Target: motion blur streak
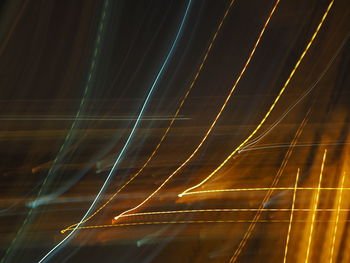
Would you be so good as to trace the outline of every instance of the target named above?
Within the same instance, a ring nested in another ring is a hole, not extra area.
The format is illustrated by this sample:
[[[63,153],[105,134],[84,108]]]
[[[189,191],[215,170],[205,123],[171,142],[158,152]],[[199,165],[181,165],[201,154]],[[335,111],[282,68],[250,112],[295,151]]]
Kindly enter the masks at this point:
[[[67,134],[64,139],[64,141],[59,150],[51,166],[40,190],[37,199],[27,204],[30,207],[36,207],[49,202],[60,194],[59,191],[55,193],[41,197],[41,193],[44,189],[45,185],[49,180],[55,174],[57,166],[61,163],[64,158],[66,148],[70,146],[71,143],[74,139],[74,131],[77,126],[87,101],[92,85],[92,80],[96,71],[96,62],[100,53],[101,46],[102,42],[102,37],[101,36],[104,32],[105,27],[106,23],[106,15],[107,9],[109,5],[109,0],[105,0],[103,7],[101,18],[101,21],[98,28],[98,32],[95,44],[94,53],[93,51],[92,60],[90,66],[87,80],[82,97],[80,101],[79,107]]]
[[[18,238],[20,238],[25,227],[31,218],[33,213],[33,209],[40,205],[44,202],[46,202],[54,198],[58,194],[49,195],[41,197],[45,189],[46,185],[50,183],[50,180],[53,180],[56,171],[57,165],[61,162],[64,157],[65,150],[73,139],[73,133],[78,123],[77,119],[80,117],[85,105],[87,97],[90,91],[91,85],[91,79],[95,72],[95,63],[100,50],[101,44],[101,35],[104,31],[105,26],[106,22],[106,11],[108,7],[109,0],[105,0],[102,11],[102,15],[99,24],[97,35],[97,39],[94,44],[95,45],[91,63],[90,62],[89,72],[87,80],[77,113],[75,115],[74,120],[70,126],[68,132],[65,137],[63,142],[57,153],[51,166],[37,194],[37,198],[33,201],[27,204],[30,208],[30,209],[26,217],[7,250],[4,257],[2,258],[1,263],[6,262],[8,256],[11,256],[11,251],[15,245]],[[26,5],[30,1],[27,1],[23,6],[19,15],[22,13]]]
[[[243,208],[221,209],[205,209],[189,210],[167,211],[145,212],[136,213],[124,215],[120,217],[132,217],[150,215],[162,215],[171,214],[192,213],[197,213],[218,212],[254,212],[258,211],[277,212],[282,212],[297,211],[304,212],[313,211],[313,209],[305,208],[296,208],[296,210],[293,206],[293,208],[262,208],[264,209],[256,208]],[[323,211],[328,212],[337,211],[338,213],[338,209],[334,209],[330,208],[329,209],[323,208],[318,208],[317,211]],[[345,212],[350,211],[349,209],[339,209],[339,211]],[[294,190],[298,190],[295,187]],[[344,190],[341,187],[340,190]],[[319,189],[323,190],[322,188]],[[62,232],[64,231],[63,229]]]
[[[195,224],[214,223],[212,224],[219,223],[249,223],[254,222],[251,220],[200,220],[196,221],[153,221],[130,223],[124,223],[101,225],[94,225],[88,226],[78,227],[78,229],[96,229],[109,228],[120,227],[135,226],[150,225],[177,224]],[[288,223],[291,221],[287,220],[259,220],[258,223]],[[308,222],[307,220],[298,220],[297,222],[303,223]],[[330,222],[328,221],[315,221],[318,222]],[[64,231],[68,231],[70,230],[66,230]]]
[[[338,142],[322,143],[318,143],[314,142],[316,143],[300,143],[295,145],[295,147],[302,147],[321,146],[330,146],[349,145],[350,143],[350,142]],[[244,148],[244,150],[239,151],[241,152],[251,151],[268,149],[281,148],[288,148],[289,146],[289,144],[277,144],[273,145],[265,145],[254,147]],[[192,193],[187,193],[187,195],[193,193],[191,192]]]
[[[270,127],[256,138],[250,142],[242,146],[238,151],[238,153],[239,153],[252,150],[269,148],[269,146],[251,147],[260,141],[270,133],[273,129],[277,127],[277,126],[293,109],[311,93],[318,84],[323,77],[324,77],[335,60],[338,56],[340,52],[344,47],[348,40],[350,36],[350,34],[348,34],[342,42],[339,47],[322,72],[316,81],[312,84],[310,88],[308,89],[285,111],[284,112],[279,119],[274,122]],[[312,146],[316,144],[303,144],[299,146]],[[270,146],[273,147],[275,146]]]
[[[9,40],[11,37],[14,30],[17,25],[19,20],[29,1],[30,0],[26,0],[22,5],[20,11],[16,17],[15,21],[12,25],[10,30],[5,39],[2,43],[0,47],[0,55],[2,54],[4,50],[7,45]]]
[[[219,189],[211,190],[195,191],[187,193],[186,195],[208,194],[211,193],[230,192],[235,192],[254,191],[267,191],[271,190],[275,191],[282,190],[293,190],[296,188],[292,187],[268,187],[270,188],[264,187],[266,188],[246,188],[226,189]],[[322,190],[341,190],[339,189],[346,190],[350,190],[350,188],[336,188],[328,187],[319,188]],[[318,189],[317,187],[299,187],[295,190],[313,190]]]
[[[197,71],[194,78],[188,88],[177,109],[168,126],[162,136],[160,140],[151,154],[139,170],[125,183],[99,208],[90,216],[83,222],[86,222],[92,218],[97,214],[114,199],[121,190],[122,190],[138,176],[144,170],[155,155],[169,132],[175,120],[179,119],[178,115],[179,115],[181,109],[189,95],[199,76],[202,71],[207,60],[209,54],[218,35],[221,30],[223,24],[235,0],[231,0],[213,36]],[[78,224],[74,224],[66,228],[70,229]]]
[[[290,158],[292,153],[294,149],[294,147],[300,136],[307,122],[308,116],[310,112],[310,110],[309,110],[306,115],[304,119],[299,127],[287,152],[285,155],[281,165],[278,170],[274,179],[269,189],[260,205],[260,210],[258,210],[254,217],[253,221],[249,226],[243,238],[239,244],[233,255],[230,260],[230,262],[236,262],[236,261],[241,253],[252,233],[261,215],[263,207],[264,207],[270,198],[273,192],[274,191],[272,189],[276,186],[280,179]]]
[[[125,211],[120,214],[114,218],[114,223],[123,215],[132,211],[134,211],[139,208],[144,204],[151,198],[176,174],[193,158],[202,146],[207,139],[220,117],[224,110],[234,91],[238,85],[246,70],[263,36],[272,16],[280,1],[281,0],[277,0],[270,13],[264,25],[263,26],[261,31],[243,67],[243,68],[238,76],[224,102],[214,120],[211,124],[209,128],[200,142],[195,149],[190,155],[174,172],[170,174],[168,178],[152,193],[143,201],[138,205],[131,209]]]
[[[330,256],[330,263],[332,263],[333,262],[334,250],[336,238],[338,225],[339,218],[339,214],[341,209],[341,205],[343,189],[345,177],[346,173],[344,171],[341,181],[341,186],[338,201],[337,211],[336,216],[336,220],[334,226],[334,230],[332,242]]]
[[[296,177],[294,190],[293,195],[292,205],[290,217],[290,220],[288,228],[286,243],[285,247],[284,258],[283,262],[286,263],[287,259],[288,248],[290,237],[291,230],[292,226],[293,218],[293,214],[295,210],[295,205],[296,193],[299,176],[300,171],[299,167],[297,173]]]
[[[0,117],[0,121],[7,121],[11,120],[18,121],[66,121],[68,120],[83,121],[124,121],[137,120],[137,118],[135,117],[126,118],[116,117],[103,118],[93,117],[75,117],[77,118],[71,117],[25,117],[27,118],[21,117],[14,117],[10,116],[12,117]],[[171,120],[174,118],[163,116],[161,116],[147,117],[146,116],[140,119],[143,121],[158,121]],[[188,120],[189,118],[178,117],[174,119],[177,120]]]
[[[206,182],[220,170],[231,158],[235,154],[250,140],[261,127],[265,122],[268,117],[276,105],[295,73],[304,57],[308,51],[319,31],[333,4],[334,0],[332,0],[317,27],[315,32],[313,34],[305,49],[301,55],[293,69],[288,78],[284,84],[280,92],[264,117],[258,125],[250,135],[236,148],[232,152],[219,166],[202,181],[198,184],[185,190],[183,193],[179,194],[179,197],[181,197],[192,190],[202,185]]]
[[[312,214],[312,219],[310,229],[310,231],[308,243],[306,254],[305,263],[308,263],[309,261],[310,252],[314,226],[316,216],[316,212],[319,200],[320,190],[323,173],[324,165],[326,158],[327,153],[327,149],[325,149],[322,162],[320,174],[319,178],[318,187],[316,194],[314,205],[314,210]]]
[[[3,0],[0,6],[0,263],[188,263],[318,263],[350,263],[350,6],[347,0],[248,0],[201,1],[197,0],[135,0],[17,1]],[[197,188],[183,192],[203,181],[225,161],[226,162],[211,178]],[[160,72],[178,35],[178,40],[166,65]],[[180,28],[188,6],[188,11],[180,33]]]
[[[118,155],[108,175],[96,196],[86,212],[80,221],[77,226],[80,226],[89,215],[94,208],[100,197],[105,190],[109,183],[119,163],[128,147],[131,140],[136,130],[150,99],[157,84],[162,75],[164,70],[173,54],[174,50],[181,35],[183,31],[184,24],[187,19],[192,2],[192,0],[189,0],[187,4],[186,9],[183,16],[177,32],[170,49],[167,55],[148,92],[141,109],[139,113],[136,121],[124,145]],[[49,256],[55,252],[77,231],[77,227],[75,227],[70,233],[44,256],[38,263],[43,262],[47,260]]]

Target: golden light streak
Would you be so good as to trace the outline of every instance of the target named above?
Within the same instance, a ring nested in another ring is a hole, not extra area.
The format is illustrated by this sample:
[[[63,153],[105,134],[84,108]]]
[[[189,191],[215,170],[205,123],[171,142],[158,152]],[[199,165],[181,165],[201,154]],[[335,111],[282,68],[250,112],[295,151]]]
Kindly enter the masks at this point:
[[[223,189],[215,189],[211,190],[195,191],[184,194],[184,196],[187,195],[191,195],[204,194],[211,193],[230,192],[235,192],[254,191],[263,191],[274,190],[272,191],[281,190],[294,190],[294,187],[272,187],[270,188],[266,187],[264,188],[243,188]],[[346,190],[350,190],[350,188],[340,188],[334,187],[336,188],[330,187],[324,187],[319,189],[323,190],[341,190],[339,189]],[[314,190],[318,189],[317,187],[299,187],[295,190]]]
[[[130,183],[145,169],[148,164],[153,158],[157,152],[167,135],[178,116],[186,100],[197,80],[202,70],[215,41],[230,10],[235,0],[231,0],[231,1],[224,14],[212,38],[203,58],[194,78],[189,86],[187,91],[185,94],[169,124],[157,145],[149,157],[139,170],[122,186],[118,190],[99,208],[90,216],[85,220],[81,223],[84,223],[88,221],[92,218],[97,214],[115,198],[118,193],[122,190]],[[77,223],[66,228],[69,229],[75,227]]]
[[[244,146],[255,134],[259,130],[266,120],[274,108],[277,103],[284,92],[287,86],[291,80],[299,66],[301,62],[305,56],[317,35],[319,31],[333,4],[334,0],[332,0],[329,5],[317,27],[306,47],[297,62],[285,83],[284,84],[280,92],[264,117],[258,125],[250,135],[237,147],[233,151],[217,168],[202,181],[196,185],[185,190],[183,193],[179,194],[179,197],[183,196],[186,193],[202,185],[206,182],[222,168],[234,154],[236,154],[238,150]]]
[[[299,137],[301,134],[307,122],[307,118],[309,113],[310,113],[310,109],[306,115],[304,119],[298,129],[294,137],[279,169],[274,179],[259,208],[261,208],[257,212],[252,223],[251,223],[249,227],[230,260],[230,263],[235,262],[240,254],[251,235],[254,229],[256,224],[260,218],[264,204],[268,201],[271,196],[273,191],[272,188],[274,188],[278,182],[288,162],[290,157]]]
[[[316,217],[316,212],[318,204],[320,189],[323,173],[324,165],[326,158],[327,153],[327,149],[325,149],[323,156],[323,158],[321,168],[318,185],[318,189],[316,193],[315,201],[314,206],[314,210],[312,216],[310,231],[308,242],[308,244],[306,254],[305,263],[308,263],[309,261],[310,251],[312,239],[313,232],[315,219]]]
[[[78,227],[78,229],[89,229],[104,228],[119,227],[132,226],[149,225],[170,224],[192,224],[213,223],[248,223],[252,221],[246,220],[219,220],[215,221],[209,220],[208,221],[204,220],[199,220],[201,221],[163,221],[151,222],[153,221],[145,222],[128,223],[122,224],[112,224],[100,225],[88,226]],[[288,220],[262,220],[258,222],[266,223],[270,223],[270,222],[274,223],[279,222],[288,222]],[[65,229],[60,231],[62,232],[60,233],[66,233],[64,232],[69,231],[72,229]]]
[[[287,236],[285,248],[284,258],[283,262],[286,263],[287,259],[288,248],[290,237],[291,230],[293,218],[294,209],[295,205],[296,195],[297,186],[299,177],[300,169],[298,168],[296,177],[294,190],[293,194],[292,209],[291,207],[290,221],[289,223]]]
[[[250,220],[204,220],[192,221],[188,221],[184,220],[186,221],[157,221],[137,222],[131,223],[113,224],[99,225],[95,225],[79,227],[76,229],[93,229],[108,228],[119,227],[136,226],[149,225],[170,224],[194,224],[215,223],[251,223],[254,221]],[[263,223],[289,223],[289,220],[260,220],[256,222]],[[298,220],[294,222],[302,223],[309,222],[306,220]],[[61,233],[64,233],[73,229],[68,229],[61,230]],[[331,221],[315,221],[318,222],[333,222]],[[346,222],[350,222],[348,219]]]
[[[333,257],[335,244],[337,231],[339,218],[341,204],[342,198],[343,187],[345,178],[345,172],[344,172],[342,177],[341,184],[340,192],[339,197],[337,211],[336,215],[336,219],[335,223],[333,236],[331,249],[330,258],[330,263],[334,262],[333,261]]]
[[[218,212],[255,212],[259,211],[268,212],[288,212],[292,211],[297,212],[307,212],[314,211],[313,209],[307,208],[293,208],[295,209],[287,208],[262,208],[264,209],[258,208],[231,208],[233,209],[227,208],[229,209],[201,209],[195,210],[197,209],[189,210],[182,210],[164,211],[144,212],[128,214],[121,216],[121,218],[130,217],[144,216],[151,215],[164,215],[168,214],[195,213]],[[316,210],[322,212],[329,212],[338,211],[337,209],[329,208],[320,208]],[[350,209],[340,209],[339,212],[349,212],[350,210]]]
[[[191,154],[173,173],[169,175],[167,179],[152,193],[143,201],[138,205],[130,209],[125,211],[114,218],[114,221],[118,220],[121,216],[125,214],[135,210],[139,208],[155,195],[166,183],[186,165],[196,154],[202,146],[213,129],[225,108],[234,91],[245,72],[254,54],[270,20],[280,0],[277,0],[264,25],[259,35],[257,40],[254,45],[252,50],[248,57],[248,58],[244,65],[242,70],[234,83],[232,87],[221,108],[204,136],[201,141],[195,149]]]

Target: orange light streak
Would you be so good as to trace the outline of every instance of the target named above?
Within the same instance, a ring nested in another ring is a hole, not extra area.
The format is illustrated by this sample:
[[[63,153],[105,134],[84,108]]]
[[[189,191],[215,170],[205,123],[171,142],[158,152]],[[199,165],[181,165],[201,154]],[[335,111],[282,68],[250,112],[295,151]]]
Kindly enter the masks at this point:
[[[288,228],[287,238],[285,247],[284,260],[283,262],[286,263],[287,259],[288,248],[290,237],[291,230],[292,226],[293,216],[295,209],[294,210],[295,205],[296,195],[297,186],[299,177],[300,170],[299,167],[297,173],[296,177],[294,190],[293,195],[292,207],[291,209],[290,220]]]
[[[311,224],[309,237],[308,241],[308,245],[306,253],[305,263],[308,263],[309,261],[310,252],[312,240],[314,225],[315,220],[316,216],[316,212],[318,204],[319,197],[321,184],[323,173],[324,165],[326,158],[327,153],[327,149],[325,149],[322,162],[321,168],[318,185],[318,189],[316,193],[315,201],[314,206],[314,211],[313,211]]]
[[[115,198],[118,194],[121,191],[139,175],[147,166],[157,152],[167,135],[178,116],[185,102],[189,95],[199,76],[203,69],[204,65],[206,62],[209,54],[218,35],[221,30],[223,24],[235,0],[231,0],[231,1],[224,14],[212,38],[203,58],[194,78],[191,83],[181,102],[164,133],[153,151],[146,161],[138,171],[122,186],[118,190],[99,208],[90,216],[85,220],[81,223],[84,223],[88,221],[92,218],[97,214]],[[66,228],[69,229],[74,227],[79,224],[74,224]]]
[[[272,188],[274,188],[278,182],[283,173],[284,170],[287,164],[299,137],[301,134],[305,126],[307,121],[307,117],[310,111],[309,109],[303,121],[297,131],[290,146],[278,171],[273,181],[260,206],[259,209],[254,217],[253,221],[248,228],[243,238],[239,244],[233,255],[230,260],[230,263],[235,262],[238,258],[240,254],[251,235],[254,229],[256,224],[260,218],[264,204],[268,201],[271,196],[273,192]]]
[[[233,209],[227,208],[229,209],[206,209],[182,210],[164,211],[144,212],[128,214],[121,216],[121,218],[132,217],[142,216],[153,215],[179,214],[184,213],[196,213],[217,212],[255,212],[259,211],[268,212],[288,212],[292,211],[297,212],[307,212],[314,211],[313,209],[307,208],[293,208],[295,209],[287,208],[262,208],[264,209],[258,208],[231,208]],[[321,209],[317,209],[317,211],[324,212],[329,212],[338,211],[337,209],[327,208],[323,208]],[[339,212],[349,212],[350,210],[350,209],[340,209]]]
[[[95,229],[106,228],[119,227],[136,226],[149,225],[170,224],[193,224],[214,223],[251,223],[254,221],[252,220],[204,220],[192,221],[188,221],[184,220],[186,221],[153,221],[141,222],[127,223],[117,224],[95,225],[78,227],[77,229]],[[289,220],[259,220],[258,223],[289,223]],[[309,222],[306,220],[298,220],[294,222],[302,223]],[[73,229],[65,229],[60,231],[62,234]],[[333,222],[324,220],[322,221],[315,221],[318,222],[322,222],[324,223],[329,222]],[[350,220],[346,220],[345,222],[350,222]]]
[[[333,261],[334,250],[336,238],[337,230],[338,226],[339,216],[341,208],[342,195],[344,182],[345,178],[345,173],[344,171],[341,182],[341,186],[339,196],[337,211],[335,224],[334,229],[333,237],[332,242],[330,257],[330,263],[334,262]]]
[[[272,191],[281,190],[294,190],[294,187],[272,187],[270,188],[267,187],[263,188],[240,188],[234,189],[236,188],[230,189],[217,189],[209,190],[195,191],[184,194],[183,196],[190,195],[204,194],[211,193],[230,192],[235,192],[254,191],[265,191],[274,190]],[[324,187],[319,189],[323,190],[341,190],[339,189],[346,190],[350,190],[350,188],[342,188]],[[295,190],[314,190],[318,189],[317,187],[299,187]]]
[[[334,0],[332,0],[329,5],[317,27],[306,47],[297,62],[285,83],[284,84],[278,95],[268,111],[264,117],[258,125],[250,135],[237,147],[233,151],[217,168],[202,181],[196,185],[185,190],[183,193],[179,194],[179,197],[181,197],[185,194],[198,187],[202,185],[210,179],[214,175],[229,161],[231,157],[239,151],[255,134],[261,127],[265,122],[268,117],[272,111],[287,87],[299,66],[309,49],[317,35],[319,31],[333,4]]]
[[[186,165],[196,154],[202,146],[213,129],[225,108],[227,104],[238,84],[245,72],[254,54],[270,20],[280,0],[277,0],[264,25],[259,35],[247,60],[244,65],[242,70],[233,85],[220,110],[204,136],[201,141],[196,148],[192,153],[173,173],[169,175],[167,179],[152,193],[143,201],[138,205],[130,209],[125,211],[114,218],[115,221],[119,219],[123,215],[130,212],[138,209],[156,194],[166,183]]]

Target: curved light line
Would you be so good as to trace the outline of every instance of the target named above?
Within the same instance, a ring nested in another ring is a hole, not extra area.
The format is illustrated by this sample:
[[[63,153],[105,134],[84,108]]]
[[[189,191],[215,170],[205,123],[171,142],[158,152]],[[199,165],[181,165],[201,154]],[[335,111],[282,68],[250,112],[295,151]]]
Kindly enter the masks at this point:
[[[103,9],[98,29],[97,37],[92,58],[92,63],[90,64],[88,78],[84,90],[82,98],[80,102],[78,110],[66,136],[53,162],[53,164],[50,168],[39,190],[37,196],[37,200],[41,196],[42,192],[45,188],[46,184],[54,172],[55,165],[63,154],[65,148],[71,138],[73,130],[74,130],[77,123],[77,119],[81,114],[82,109],[86,101],[86,97],[90,89],[91,77],[93,76],[96,63],[97,55],[100,49],[101,35],[104,31],[105,24],[106,18],[106,11],[110,0],[106,0],[103,5]],[[35,207],[31,207],[26,217],[21,226],[17,232],[15,237],[6,251],[5,256],[2,258],[0,263],[7,261],[7,256],[11,251],[18,237],[22,232],[27,223],[31,217]]]
[[[150,89],[141,109],[137,119],[128,137],[114,164],[107,177],[95,198],[89,208],[75,228],[61,241],[45,255],[42,259],[37,262],[39,263],[44,262],[49,256],[65,242],[77,231],[77,229],[88,216],[91,211],[99,199],[100,196],[103,192],[108,184],[114,173],[123,155],[126,150],[141,119],[144,111],[157,84],[164,70],[167,65],[169,60],[172,55],[176,45],[178,41],[183,30],[184,24],[188,16],[189,10],[193,0],[189,0],[187,5],[186,10],[175,38],[165,60],[162,65]]]
[[[262,38],[264,34],[272,16],[274,12],[277,7],[280,0],[277,0],[262,28],[254,45],[245,62],[241,71],[236,79],[219,111],[201,141],[187,159],[173,172],[168,176],[166,180],[164,180],[162,184],[145,199],[140,203],[136,206],[128,210],[126,210],[114,218],[114,222],[123,215],[136,210],[146,203],[150,199],[173,177],[185,166],[188,164],[201,148],[208,137],[211,133],[217,122],[221,116],[234,92],[249,65]]]
[[[329,12],[333,4],[334,0],[332,0],[328,6],[323,16],[311,38],[305,48],[300,57],[296,63],[294,67],[273,103],[263,118],[251,134],[238,146],[229,154],[223,162],[204,179],[199,183],[193,186],[188,188],[177,196],[181,197],[188,192],[201,186],[205,183],[217,173],[243,146],[249,141],[262,126],[265,122],[275,107],[294,75],[296,71],[299,67],[301,63],[315,39]]]
[[[296,106],[310,94],[313,89],[317,86],[321,79],[325,76],[328,71],[330,67],[334,62],[336,58],[339,54],[348,40],[350,36],[350,34],[348,34],[342,42],[338,49],[333,56],[325,68],[322,72],[319,77],[308,90],[307,90],[297,99],[295,103],[290,106],[281,116],[279,119],[274,122],[271,126],[255,139],[249,143],[248,143],[238,150],[238,153],[252,149],[250,146],[252,146],[259,142],[261,140],[271,132]]]
[[[168,126],[165,130],[161,138],[156,146],[153,151],[138,171],[114,193],[112,194],[108,200],[104,203],[92,214],[87,218],[83,221],[86,222],[91,219],[96,215],[113,200],[116,196],[121,191],[130,183],[137,178],[153,158],[157,154],[158,150],[167,136],[172,126],[176,119],[179,115],[180,111],[182,108],[203,69],[209,55],[225,20],[235,0],[231,0],[215,32],[212,37],[209,45],[198,68],[196,73],[178,107],[175,113]],[[78,224],[76,223],[70,226],[62,231],[68,230],[72,230],[71,229]]]

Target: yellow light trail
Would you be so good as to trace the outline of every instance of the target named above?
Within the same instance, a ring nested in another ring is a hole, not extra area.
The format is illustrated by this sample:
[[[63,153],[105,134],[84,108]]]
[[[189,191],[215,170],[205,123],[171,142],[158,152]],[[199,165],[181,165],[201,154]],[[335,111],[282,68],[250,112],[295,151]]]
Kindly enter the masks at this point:
[[[192,224],[213,223],[248,223],[252,221],[248,220],[207,220],[209,221],[204,220],[201,220],[197,221],[158,221],[152,222],[154,221],[144,222],[129,223],[121,224],[114,224],[98,225],[88,226],[78,227],[78,229],[89,229],[104,228],[119,227],[132,226],[149,225],[170,224]],[[267,223],[281,223],[290,222],[287,220],[262,220],[258,222]],[[62,232],[60,233],[64,233],[71,230],[72,229],[65,229],[60,231]]]
[[[274,190],[272,191],[281,190],[294,190],[294,187],[272,187],[270,188],[267,187],[263,188],[240,188],[234,189],[236,188],[230,189],[217,189],[209,190],[195,191],[184,194],[183,196],[190,195],[206,194],[211,193],[231,192],[235,192],[254,191],[265,191]],[[342,189],[343,190],[350,190],[350,188],[329,187],[322,187],[321,190],[338,190]],[[299,187],[295,190],[313,190],[318,189],[317,187]]]
[[[335,223],[333,236],[331,249],[330,258],[330,263],[334,262],[333,261],[333,258],[335,243],[337,231],[338,226],[339,216],[341,208],[342,194],[345,177],[345,173],[344,171],[341,181],[341,186],[340,190],[338,203],[337,210],[336,219]]]
[[[194,78],[188,88],[175,113],[160,140],[151,154],[146,161],[138,171],[122,186],[99,208],[90,216],[81,223],[87,222],[97,214],[115,198],[118,194],[121,191],[139,175],[147,166],[157,152],[167,135],[178,116],[185,102],[189,95],[199,76],[203,69],[204,65],[206,62],[209,54],[218,35],[221,30],[223,24],[235,0],[231,0],[231,1],[226,10],[212,38],[203,58]],[[69,229],[75,227],[77,223],[66,228]]]
[[[283,262],[286,263],[287,259],[288,248],[289,244],[291,230],[293,219],[293,214],[295,210],[295,204],[297,188],[298,181],[299,177],[300,169],[298,168],[296,177],[294,190],[293,194],[292,209],[291,207],[290,221],[289,223],[287,236],[286,243],[285,247],[284,258]]]
[[[184,220],[186,221],[151,221],[143,222],[125,223],[115,224],[95,225],[78,227],[77,229],[94,229],[109,228],[118,227],[137,226],[150,225],[171,224],[194,224],[215,223],[250,223],[254,221],[252,220],[204,220],[192,221],[188,221]],[[260,220],[256,222],[263,223],[289,223],[289,220]],[[298,220],[294,222],[302,223],[309,222],[306,220]],[[71,229],[65,229],[60,231],[62,234],[68,231],[73,230]],[[328,221],[322,220],[324,221],[315,221],[318,222],[331,222],[333,221]],[[346,220],[345,222],[350,222],[350,220]]]
[[[314,206],[314,210],[312,216],[310,231],[308,242],[308,245],[306,253],[305,263],[308,263],[309,261],[310,251],[312,240],[313,231],[314,227],[314,224],[316,216],[316,212],[318,204],[319,196],[320,192],[321,184],[323,173],[324,165],[326,158],[327,153],[327,149],[325,149],[323,156],[323,158],[321,168],[318,185],[318,188],[316,194]]]
[[[254,217],[253,221],[249,226],[243,238],[239,244],[233,255],[230,260],[230,263],[235,262],[238,258],[243,249],[251,235],[254,229],[256,224],[260,218],[261,214],[266,202],[269,200],[273,192],[272,188],[274,188],[278,182],[283,173],[284,170],[287,164],[300,135],[301,135],[302,132],[307,122],[308,114],[310,113],[310,109],[309,109],[304,119],[298,129],[294,137],[279,169],[272,183],[260,205],[259,210]]]
[[[134,211],[139,208],[155,195],[166,183],[186,165],[196,154],[202,146],[213,129],[225,108],[232,95],[238,84],[245,72],[260,42],[268,24],[269,24],[271,18],[280,0],[277,0],[264,25],[259,35],[257,40],[254,45],[253,48],[238,77],[234,83],[229,93],[214,120],[205,134],[201,141],[195,149],[187,159],[171,174],[167,178],[160,186],[143,201],[138,205],[130,209],[125,211],[114,218],[115,222],[123,215],[132,211]]]
[[[255,212],[259,211],[266,212],[288,212],[292,211],[297,212],[307,212],[314,211],[313,209],[307,208],[292,208],[294,209],[288,208],[262,208],[264,209],[258,208],[229,208],[227,209],[202,209],[184,210],[164,211],[144,212],[128,214],[122,216],[119,218],[133,217],[142,216],[155,215],[178,214],[185,213],[183,214],[190,213],[197,213],[218,212]],[[329,208],[320,208],[316,210],[322,212],[329,212],[338,211],[337,209]],[[350,209],[340,209],[339,212],[349,212],[350,210]]]
[[[261,127],[265,122],[268,117],[272,111],[287,87],[299,66],[309,49],[317,35],[327,16],[333,4],[334,0],[332,0],[330,3],[316,29],[307,45],[297,62],[285,83],[284,84],[278,95],[268,111],[264,117],[258,125],[250,135],[237,147],[233,151],[217,168],[202,181],[196,185],[185,190],[183,193],[179,194],[179,197],[181,197],[185,194],[198,187],[202,185],[206,182],[222,168],[238,150],[244,146],[255,134]]]

